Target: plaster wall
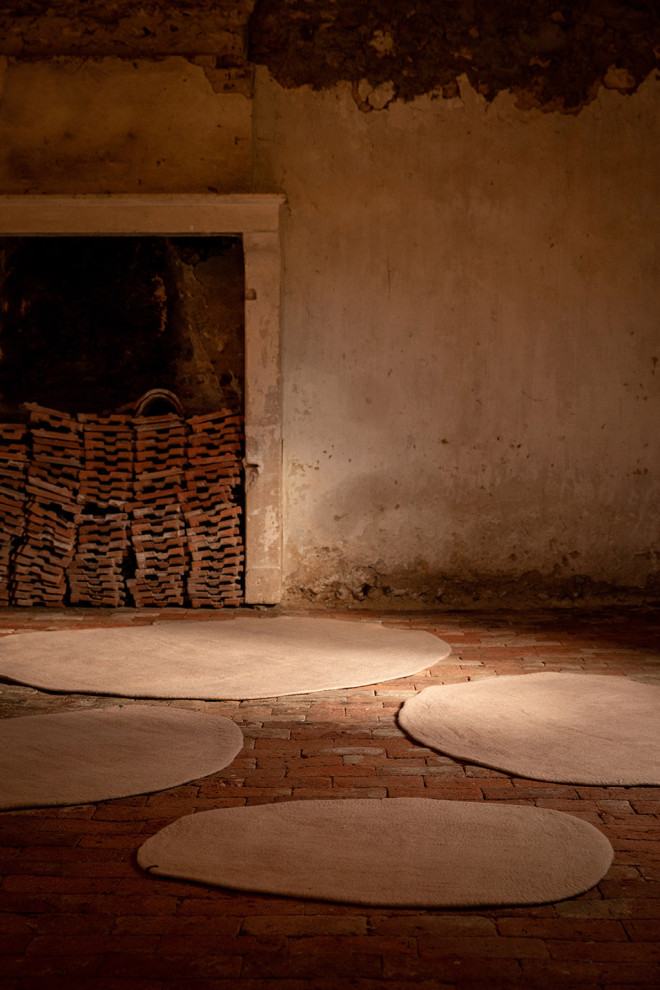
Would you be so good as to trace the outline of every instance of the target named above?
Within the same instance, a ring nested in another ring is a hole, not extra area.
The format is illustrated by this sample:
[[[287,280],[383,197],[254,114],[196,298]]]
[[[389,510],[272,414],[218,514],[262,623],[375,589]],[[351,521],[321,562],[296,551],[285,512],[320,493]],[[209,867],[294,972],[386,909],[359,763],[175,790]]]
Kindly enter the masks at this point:
[[[391,104],[384,112],[359,113],[347,85],[329,91],[283,90],[260,71],[255,88],[256,189],[283,189],[289,202],[284,237],[283,359],[285,488],[285,555],[288,591],[292,599],[377,600],[384,594],[426,601],[472,597],[580,595],[610,586],[650,588],[659,569],[660,357],[657,233],[660,127],[657,83],[650,80],[630,98],[605,90],[578,116],[517,110],[505,93],[489,105],[464,83],[458,99]]]
[[[252,93],[245,79],[178,57],[139,61],[111,58],[5,61],[0,112],[0,192],[284,192],[288,201],[283,230],[282,338],[286,602],[377,602],[384,596],[401,604],[552,595],[568,596],[624,588],[657,594],[660,553],[657,467],[660,455],[657,215],[658,84],[651,78],[631,96],[607,89],[577,115],[522,110],[504,93],[488,104],[463,82],[459,98],[438,101],[426,96],[362,114],[347,83],[323,92],[282,88],[258,68]],[[361,87],[361,103],[382,107],[389,94]]]
[[[249,190],[251,175],[251,82],[242,71],[216,70],[177,56],[155,60],[135,60],[114,58],[54,58],[26,61],[0,57],[0,189],[5,193],[241,192]]]

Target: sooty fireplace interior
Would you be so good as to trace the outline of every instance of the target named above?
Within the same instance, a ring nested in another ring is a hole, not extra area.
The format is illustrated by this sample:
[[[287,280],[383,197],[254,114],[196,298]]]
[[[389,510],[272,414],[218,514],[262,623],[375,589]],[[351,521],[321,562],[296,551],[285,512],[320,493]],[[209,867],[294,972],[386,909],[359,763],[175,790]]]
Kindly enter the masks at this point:
[[[0,396],[2,414],[15,415],[25,400],[72,412],[109,412],[130,404],[154,386],[175,391],[187,412],[196,414],[226,407],[242,415],[244,363],[244,263],[240,237],[116,237],[0,238],[0,347]]]

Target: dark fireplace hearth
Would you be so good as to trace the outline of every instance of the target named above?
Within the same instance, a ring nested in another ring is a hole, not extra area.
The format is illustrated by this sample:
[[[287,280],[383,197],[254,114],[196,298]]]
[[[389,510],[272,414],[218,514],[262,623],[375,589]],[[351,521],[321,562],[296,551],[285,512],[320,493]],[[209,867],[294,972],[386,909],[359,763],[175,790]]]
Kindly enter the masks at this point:
[[[0,348],[0,412],[13,418],[20,416],[20,404],[27,401],[72,413],[114,411],[130,404],[156,384],[175,392],[189,415],[227,407],[239,414],[243,412],[244,372],[244,261],[240,237],[26,237],[0,239]]]

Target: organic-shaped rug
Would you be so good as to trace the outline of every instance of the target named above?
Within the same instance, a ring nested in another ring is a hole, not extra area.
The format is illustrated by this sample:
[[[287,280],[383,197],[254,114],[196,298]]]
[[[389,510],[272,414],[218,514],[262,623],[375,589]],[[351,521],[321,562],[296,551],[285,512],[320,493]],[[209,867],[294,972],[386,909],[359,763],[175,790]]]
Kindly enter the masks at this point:
[[[166,789],[213,773],[229,765],[242,748],[244,738],[239,728],[230,719],[164,706],[130,705],[14,718],[0,721],[0,809],[12,809],[88,803]]]
[[[591,824],[561,812],[500,804],[405,798],[300,801],[214,810],[180,818],[146,841],[138,851],[138,864],[153,874],[207,883],[233,889],[356,904],[419,907],[536,904],[562,899],[587,891],[605,875],[614,855],[608,839]]]
[[[414,674],[450,654],[450,647],[431,633],[383,626],[379,623],[320,618],[278,616],[274,617],[239,617],[229,620],[160,622],[145,626],[15,634],[0,639],[0,677],[47,690],[139,697],[215,699],[254,699],[366,685]]]
[[[413,739],[454,758],[538,780],[577,784],[622,785],[660,784],[660,688],[619,676],[545,672],[534,674],[492,677],[467,683],[428,687],[404,703],[399,713],[399,724]]]

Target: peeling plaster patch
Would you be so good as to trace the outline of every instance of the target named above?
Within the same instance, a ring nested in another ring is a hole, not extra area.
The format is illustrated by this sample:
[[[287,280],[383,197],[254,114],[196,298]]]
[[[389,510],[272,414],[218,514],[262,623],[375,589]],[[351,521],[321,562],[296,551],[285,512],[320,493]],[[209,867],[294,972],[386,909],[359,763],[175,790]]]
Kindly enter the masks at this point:
[[[377,29],[374,33],[369,43],[381,56],[392,52],[395,46],[394,40],[390,33]]]
[[[372,110],[383,110],[392,102],[396,95],[396,88],[391,81],[383,83],[376,87],[372,86],[367,79],[362,79],[353,89],[352,94],[358,108],[364,112],[368,112]]]
[[[630,92],[635,88],[636,82],[634,78],[628,70],[624,68],[611,65],[607,70],[603,78],[603,84],[606,88],[615,89],[625,93]]]
[[[215,94],[224,94],[228,93],[239,94],[251,99],[253,95],[253,81],[254,73],[252,68],[229,69],[216,67],[216,59],[210,57],[202,57],[193,59],[195,64],[201,65],[205,76]]]
[[[530,4],[528,0],[457,0],[441,3],[436,0],[372,0],[231,0],[179,0],[174,4],[159,0],[136,6],[128,0],[106,0],[76,5],[67,0],[49,0],[47,5],[8,0],[0,3],[0,54],[30,59],[57,56],[155,59],[175,55],[206,60],[205,69],[215,93],[248,93],[250,62],[265,65],[282,86],[321,89],[366,78],[374,90],[391,80],[397,98],[408,100],[425,93],[450,98],[456,95],[456,80],[465,71],[473,88],[490,101],[503,89],[521,95],[521,106],[575,113],[593,99],[601,83],[629,94],[659,66],[660,22],[656,4],[615,0],[583,2],[559,8],[550,0]]]
[[[560,9],[549,0],[530,5],[529,0],[471,0],[398,2],[377,0],[367,5],[360,0],[256,0],[248,28],[250,60],[266,66],[279,84],[290,88],[308,85],[317,90],[330,88],[340,83],[366,79],[374,89],[391,80],[398,99],[409,100],[426,93],[453,99],[460,74],[466,73],[472,88],[489,102],[504,90],[520,96],[520,106],[574,114],[593,100],[610,65],[621,71],[616,87],[625,79],[625,92],[632,92],[659,66],[660,22],[656,5],[617,0],[566,5]],[[358,109],[365,110],[369,102],[364,95]]]

